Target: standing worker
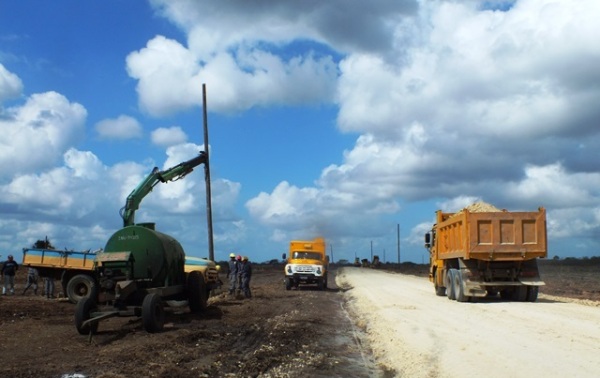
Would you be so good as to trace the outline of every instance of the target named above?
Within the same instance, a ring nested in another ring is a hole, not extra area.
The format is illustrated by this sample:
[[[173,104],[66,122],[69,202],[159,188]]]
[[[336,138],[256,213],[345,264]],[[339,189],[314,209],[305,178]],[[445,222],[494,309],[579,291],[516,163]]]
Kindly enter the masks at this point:
[[[236,259],[237,266],[236,281],[236,297],[240,295],[242,291],[242,278],[241,280],[242,256],[237,254]]]
[[[8,260],[4,262],[1,272],[4,278],[4,284],[2,294],[5,295],[7,294],[7,290],[9,289],[10,295],[14,295],[15,290],[14,287],[14,280],[15,274],[18,269],[18,264],[14,260],[12,255],[8,255]]]
[[[38,285],[38,277],[39,277],[37,269],[28,265],[27,283],[21,295],[25,295],[26,291],[32,286],[33,286],[34,295],[37,295]]]
[[[44,277],[44,295],[48,298],[46,299],[50,299],[54,298],[54,292],[55,286],[53,277]]]
[[[235,292],[238,278],[238,270],[239,265],[237,260],[236,259],[236,255],[232,252],[229,257],[230,257],[229,264],[229,270],[227,274],[227,278],[228,278],[230,283],[229,290],[229,294],[234,296]]]
[[[244,256],[242,260],[241,269],[242,289],[244,294],[247,299],[252,297],[250,288],[250,284],[252,273],[252,266],[247,256]]]

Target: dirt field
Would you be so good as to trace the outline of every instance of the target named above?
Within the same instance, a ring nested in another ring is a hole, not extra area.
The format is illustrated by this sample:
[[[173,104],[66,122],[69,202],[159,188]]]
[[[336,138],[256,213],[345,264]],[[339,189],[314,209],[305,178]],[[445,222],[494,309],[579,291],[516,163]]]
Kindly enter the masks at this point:
[[[368,328],[356,321],[362,314],[347,312],[352,288],[339,289],[330,278],[330,288],[323,293],[309,286],[298,290],[286,291],[283,286],[281,267],[256,265],[252,285],[254,297],[250,299],[236,299],[221,293],[211,298],[206,313],[195,316],[183,308],[168,314],[165,332],[150,335],[144,331],[139,320],[132,318],[109,319],[100,324],[99,331],[91,340],[78,334],[73,323],[75,305],[59,300],[50,300],[31,294],[0,297],[0,354],[5,359],[0,368],[1,377],[170,377],[393,377],[398,373],[385,364],[377,364],[368,341]],[[543,261],[540,268],[547,285],[540,290],[541,295],[600,301],[600,264],[593,259],[594,265],[551,261]],[[427,267],[403,263],[399,272],[418,276],[426,282]],[[25,282],[25,270],[21,269],[17,278],[19,294]]]

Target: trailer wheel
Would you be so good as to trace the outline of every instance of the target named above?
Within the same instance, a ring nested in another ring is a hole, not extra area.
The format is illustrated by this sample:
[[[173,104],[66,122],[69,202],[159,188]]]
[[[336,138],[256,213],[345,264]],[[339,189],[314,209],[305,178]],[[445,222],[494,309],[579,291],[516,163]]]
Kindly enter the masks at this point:
[[[468,301],[468,297],[464,294],[463,277],[462,272],[459,270],[455,270],[453,277],[453,287],[455,295],[456,300],[459,302],[466,302]]]
[[[152,293],[145,296],[142,305],[142,323],[144,328],[147,332],[152,333],[160,332],[164,328],[165,312],[161,298],[157,293]]]
[[[193,271],[188,274],[187,281],[188,301],[191,312],[196,313],[203,311],[207,308],[208,293],[203,275],[198,271]]]
[[[77,303],[86,297],[90,297],[95,298],[97,292],[97,288],[95,282],[93,278],[85,274],[76,275],[69,280],[66,287],[66,293],[69,301],[73,303]]]
[[[528,286],[527,295],[527,301],[532,302],[536,302],[537,300],[538,295],[539,291],[539,287],[537,286]]]
[[[438,276],[439,272],[437,269],[434,276],[434,284],[435,292],[437,296],[445,296],[446,294],[446,287],[442,286],[438,286],[437,281],[438,283]]]
[[[76,304],[75,318],[75,325],[78,332],[82,335],[91,334],[89,333],[96,334],[98,327],[98,323],[96,322],[90,325],[83,326],[83,323],[87,320],[91,318],[91,313],[97,311],[97,307],[94,299],[89,297],[85,297]]]
[[[450,269],[447,271],[445,283],[446,287],[446,294],[448,298],[448,299],[452,300],[456,299],[453,282],[454,282],[454,275],[455,270],[454,269]]]

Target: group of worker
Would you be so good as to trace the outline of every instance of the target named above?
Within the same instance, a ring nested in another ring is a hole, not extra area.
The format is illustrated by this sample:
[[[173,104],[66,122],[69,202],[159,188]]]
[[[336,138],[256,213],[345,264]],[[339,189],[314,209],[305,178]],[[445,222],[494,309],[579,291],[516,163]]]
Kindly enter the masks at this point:
[[[252,296],[250,288],[250,284],[252,273],[252,266],[247,256],[237,255],[231,252],[229,263],[229,269],[227,273],[227,277],[230,283],[229,294],[237,296],[242,294],[247,298],[251,298]]]
[[[6,261],[3,262],[1,272],[3,279],[2,295],[15,295],[15,275],[19,267],[18,263],[14,259],[12,255],[9,255]],[[31,286],[35,295],[37,295],[39,275],[37,269],[29,266],[27,276],[27,282],[22,294],[23,296]],[[44,291],[43,295],[49,299],[54,298],[54,279],[50,277],[44,277]]]

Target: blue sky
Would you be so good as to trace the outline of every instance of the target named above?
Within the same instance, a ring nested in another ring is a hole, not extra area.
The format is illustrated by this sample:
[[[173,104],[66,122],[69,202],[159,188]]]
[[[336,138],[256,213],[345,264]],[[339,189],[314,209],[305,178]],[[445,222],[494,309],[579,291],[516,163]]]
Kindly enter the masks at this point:
[[[244,1],[59,1],[0,1],[0,247],[0,254],[16,253],[46,236],[60,249],[99,249],[123,223],[118,213],[130,191],[157,165],[162,170],[194,157],[202,148],[202,83],[207,89],[216,259],[224,259],[231,252],[247,255],[255,262],[281,257],[289,240],[325,236],[336,260],[370,257],[371,252],[397,262],[397,229],[400,225],[401,261],[427,262],[422,236],[433,223],[435,210],[456,211],[479,200],[513,211],[535,211],[540,205],[548,210],[549,256],[598,256],[600,233],[600,107],[600,47],[598,43],[600,3],[594,0],[440,1],[310,1],[296,2]],[[183,180],[160,185],[143,200],[135,220],[156,222],[158,229],[177,238],[190,256],[206,257],[207,247],[203,169],[198,169]]]

